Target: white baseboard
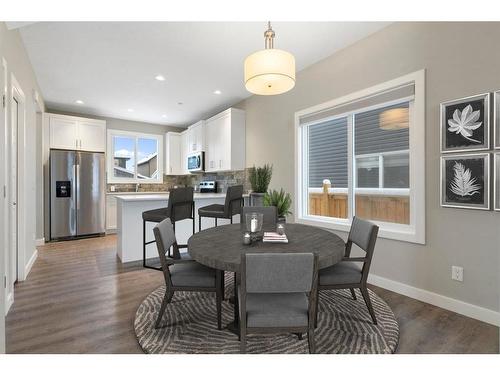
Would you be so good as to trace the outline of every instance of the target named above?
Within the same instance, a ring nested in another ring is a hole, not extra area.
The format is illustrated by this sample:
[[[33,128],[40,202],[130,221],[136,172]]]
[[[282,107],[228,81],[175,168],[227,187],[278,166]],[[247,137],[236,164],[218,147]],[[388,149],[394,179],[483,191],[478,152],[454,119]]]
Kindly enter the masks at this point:
[[[26,279],[33,265],[37,258],[38,255],[38,251],[35,247],[35,249],[32,256],[28,262],[25,267],[24,279]]]
[[[14,299],[13,292],[9,292],[5,297],[5,316],[7,315],[14,301]]]
[[[35,242],[35,246],[43,246],[45,243],[45,239],[43,236],[42,238],[36,239]]]
[[[368,278],[368,282],[376,286],[422,301],[439,307],[448,310],[500,327],[500,312],[488,309],[428,291],[382,277],[376,275],[370,274]]]

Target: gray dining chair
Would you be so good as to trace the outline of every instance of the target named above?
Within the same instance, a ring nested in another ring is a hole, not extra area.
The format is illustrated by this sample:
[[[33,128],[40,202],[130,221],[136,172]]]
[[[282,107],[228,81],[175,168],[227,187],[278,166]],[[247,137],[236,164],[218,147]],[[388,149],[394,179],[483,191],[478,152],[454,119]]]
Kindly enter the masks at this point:
[[[241,219],[241,225],[244,227],[246,223],[246,214],[257,212],[255,213],[263,213],[263,228],[275,228],[278,219],[277,208],[274,206],[257,207],[253,206],[246,206],[242,208]]]
[[[154,227],[153,229],[165,282],[166,290],[155,325],[156,329],[160,328],[160,324],[167,306],[170,302],[173,296],[175,291],[216,292],[217,325],[218,329],[221,330],[222,281],[222,275],[221,271],[215,270],[200,264],[189,258],[181,258],[172,224],[170,218],[166,218]],[[173,250],[173,258],[165,256],[171,247]]]
[[[318,257],[312,253],[248,253],[241,256],[241,283],[238,289],[240,330],[240,351],[245,354],[247,334],[260,333],[297,333],[300,339],[303,332],[308,334],[309,353],[315,353],[314,331],[315,315],[317,293]]]
[[[318,290],[346,289],[350,289],[353,299],[356,300],[356,296],[355,289],[360,289],[361,293],[374,324],[377,324],[375,313],[372,306],[367,286],[367,281],[376,241],[378,233],[378,226],[368,221],[354,217],[345,248],[345,255],[342,261],[332,266],[319,271],[319,281]],[[356,245],[365,252],[365,257],[351,257],[352,244]],[[355,263],[362,263],[361,268]],[[315,302],[319,303],[319,295]],[[318,307],[315,312],[318,314]]]
[[[198,209],[199,227],[199,231],[202,231],[201,225],[202,221],[202,217],[207,217],[215,219],[215,225],[217,228],[218,219],[229,219],[231,224],[233,223],[233,216],[241,213],[241,208],[244,204],[243,191],[243,185],[236,185],[228,187],[227,191],[224,205],[220,204],[214,204],[202,207]]]

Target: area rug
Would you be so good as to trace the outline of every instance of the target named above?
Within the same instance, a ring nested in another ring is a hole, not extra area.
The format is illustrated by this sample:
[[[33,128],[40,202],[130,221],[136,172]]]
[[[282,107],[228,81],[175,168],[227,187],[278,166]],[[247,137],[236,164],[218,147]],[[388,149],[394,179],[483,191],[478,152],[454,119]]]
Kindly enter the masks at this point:
[[[166,289],[162,286],[150,293],[138,308],[134,323],[135,333],[141,347],[145,353],[158,354],[164,353],[179,354],[210,354],[239,353],[239,342],[237,336],[226,329],[217,330],[215,293],[179,292],[175,293],[165,312],[162,323],[164,327],[157,330],[153,327]],[[370,353],[374,354],[395,353],[399,337],[399,328],[393,312],[386,303],[371,290],[369,292],[378,322],[377,326],[373,324],[361,294],[357,291],[357,300],[353,300],[349,290],[321,291],[320,295],[318,327],[315,331],[316,353],[326,353],[353,354]],[[286,354],[308,353],[307,335],[301,340],[293,334],[249,335],[247,339],[247,353]],[[222,306],[222,316],[223,326],[231,322],[233,315],[233,307],[226,298]],[[226,296],[232,295],[232,275],[226,274]]]

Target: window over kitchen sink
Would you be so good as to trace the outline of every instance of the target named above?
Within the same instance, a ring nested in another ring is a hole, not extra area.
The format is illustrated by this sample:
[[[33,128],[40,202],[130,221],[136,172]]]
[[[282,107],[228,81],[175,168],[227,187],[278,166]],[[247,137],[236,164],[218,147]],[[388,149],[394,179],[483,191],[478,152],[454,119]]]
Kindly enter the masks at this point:
[[[107,137],[107,183],[161,183],[163,179],[163,136],[161,135],[130,132],[114,130],[108,130]]]

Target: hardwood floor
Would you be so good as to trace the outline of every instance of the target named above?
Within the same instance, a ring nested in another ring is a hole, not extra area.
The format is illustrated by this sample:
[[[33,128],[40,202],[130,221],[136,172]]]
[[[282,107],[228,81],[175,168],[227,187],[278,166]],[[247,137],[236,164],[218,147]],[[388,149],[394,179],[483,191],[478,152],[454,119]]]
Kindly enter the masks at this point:
[[[133,324],[136,309],[145,296],[163,282],[161,272],[143,269],[139,264],[121,265],[115,253],[116,239],[114,235],[98,238],[50,244],[39,248],[38,258],[27,280],[15,286],[15,301],[6,319],[7,353],[142,353],[135,338]],[[418,301],[374,286],[370,287],[389,304],[394,311],[400,325],[401,334],[398,349],[398,353],[499,353],[499,328]]]

